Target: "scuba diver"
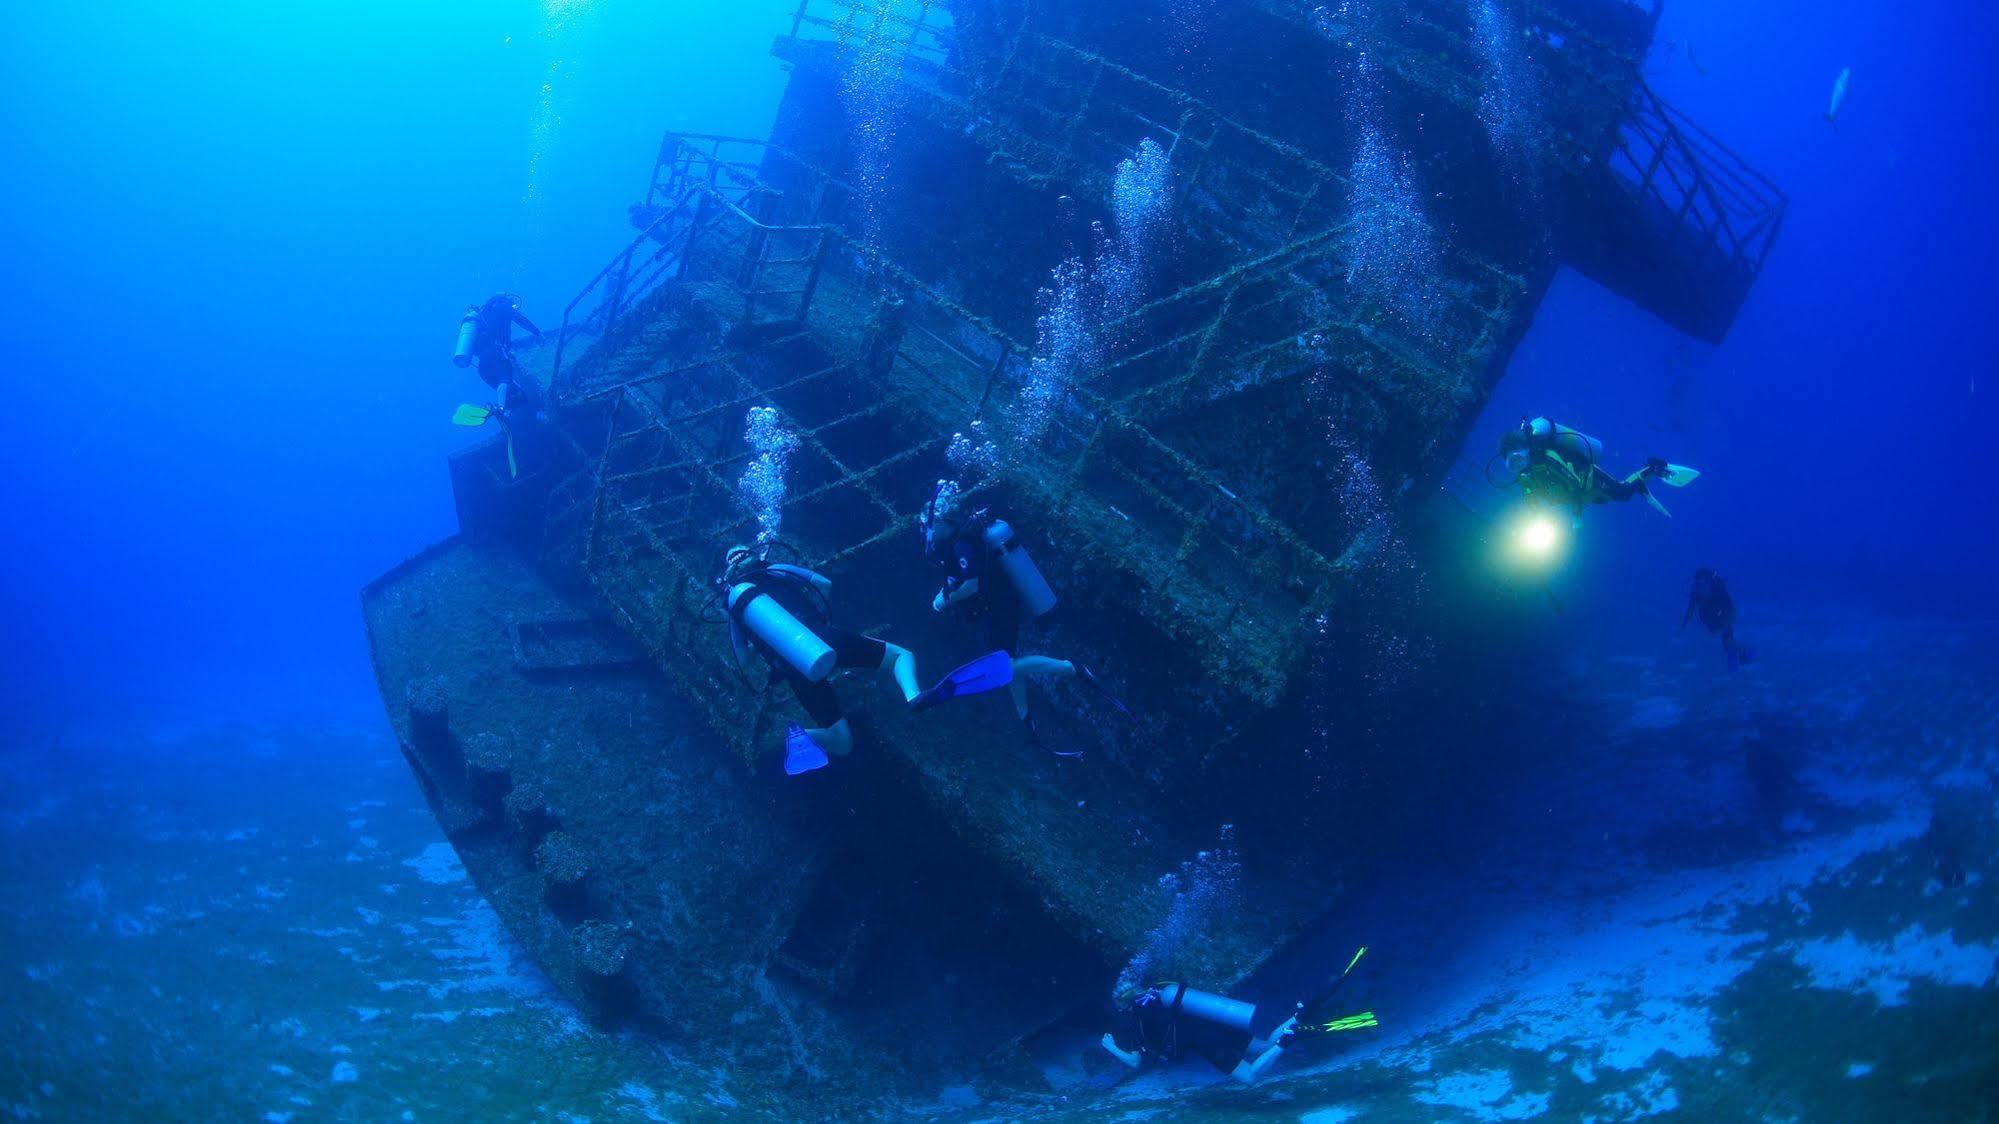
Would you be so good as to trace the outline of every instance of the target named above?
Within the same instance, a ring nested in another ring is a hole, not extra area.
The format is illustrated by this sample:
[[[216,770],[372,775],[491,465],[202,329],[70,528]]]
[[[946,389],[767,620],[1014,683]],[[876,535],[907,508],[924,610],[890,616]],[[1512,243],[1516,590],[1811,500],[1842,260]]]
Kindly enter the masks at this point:
[[[1238,999],[1192,988],[1177,982],[1165,982],[1142,989],[1129,989],[1119,997],[1120,1018],[1114,1030],[1103,1035],[1100,1045],[1129,1068],[1136,1069],[1149,1062],[1175,1062],[1194,1055],[1245,1084],[1255,1081],[1285,1049],[1299,1042],[1380,1025],[1371,1010],[1328,1020],[1323,1014],[1338,990],[1368,950],[1363,946],[1330,985],[1308,1000],[1277,1011]]]
[[[1012,663],[1003,653],[993,652],[960,668],[928,690],[918,690],[915,655],[901,646],[832,624],[828,598],[832,581],[808,568],[766,561],[745,545],[736,545],[727,552],[719,597],[725,601],[732,649],[738,664],[747,668],[752,649],[762,656],[773,680],[783,678],[816,726],[808,729],[794,723],[787,727],[784,766],[787,775],[796,775],[827,766],[830,754],[843,757],[853,749],[853,733],[828,678],[836,670],[889,670],[911,710],[921,710],[955,697],[969,696],[1007,686],[1012,678]]]
[[[1671,515],[1647,487],[1652,480],[1681,488],[1699,476],[1698,471],[1653,457],[1641,468],[1621,480],[1609,474],[1599,465],[1604,446],[1599,440],[1540,416],[1526,420],[1500,436],[1498,458],[1503,458],[1530,499],[1569,509],[1578,521],[1585,506],[1643,498],[1654,510]]]
[[[490,298],[480,307],[468,307],[461,323],[453,360],[460,369],[476,363],[480,379],[500,393],[499,410],[515,406],[534,408],[538,390],[520,378],[520,368],[514,356],[514,327],[526,329],[539,342],[544,334],[521,313],[519,297],[502,292]]]
[[[925,555],[946,570],[945,581],[930,605],[937,614],[954,607],[985,619],[986,647],[1011,657],[1013,671],[1009,688],[1015,710],[1033,744],[1060,758],[1080,758],[1081,752],[1058,750],[1045,744],[1030,715],[1025,680],[1029,677],[1056,679],[1076,678],[1100,692],[1118,712],[1129,718],[1131,712],[1086,665],[1046,655],[1020,655],[1020,629],[1025,620],[1045,615],[1054,608],[1058,599],[1010,525],[985,508],[961,511],[953,484],[941,480],[919,517]]]
[[[519,297],[504,293],[489,298],[482,306],[468,307],[460,325],[453,361],[460,369],[477,363],[478,374],[487,385],[499,392],[499,403],[487,406],[461,405],[453,416],[453,424],[468,427],[480,427],[491,419],[502,428],[510,476],[519,476],[516,448],[517,422],[520,417],[539,418],[539,390],[528,380],[523,379],[513,351],[513,330],[516,325],[527,329],[537,341],[544,337],[540,330],[519,311]]]
[[[1725,582],[1715,570],[1701,567],[1695,574],[1682,622],[1682,630],[1697,615],[1707,630],[1721,640],[1729,670],[1733,671],[1753,660],[1750,651],[1735,640],[1734,631],[1736,608]]]

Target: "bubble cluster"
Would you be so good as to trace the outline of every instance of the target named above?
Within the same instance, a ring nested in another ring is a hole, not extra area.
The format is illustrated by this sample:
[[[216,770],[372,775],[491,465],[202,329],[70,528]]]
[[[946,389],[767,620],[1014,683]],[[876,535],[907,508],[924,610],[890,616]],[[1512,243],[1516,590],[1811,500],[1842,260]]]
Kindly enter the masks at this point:
[[[871,246],[880,246],[894,143],[900,128],[903,66],[907,44],[895,27],[897,0],[875,0],[871,3],[857,2],[838,31],[839,41],[851,52],[842,79],[842,91],[854,142],[854,164],[851,175],[856,189],[863,237]]]
[[[1487,70],[1487,83],[1480,97],[1479,116],[1492,146],[1516,183],[1529,188],[1535,163],[1533,156],[1545,132],[1538,84],[1524,54],[1522,36],[1514,20],[1496,0],[1472,0],[1473,38]]]
[[[786,482],[790,456],[797,446],[797,438],[784,424],[776,409],[769,407],[752,407],[746,416],[745,439],[754,455],[738,482],[739,493],[759,524],[758,545],[769,544],[779,535],[787,491]]]
[[[1421,336],[1434,336],[1440,321],[1436,283],[1441,271],[1441,256],[1433,230],[1422,208],[1413,170],[1406,155],[1391,146],[1380,127],[1365,125],[1350,174],[1349,210],[1352,222],[1345,242],[1350,284],[1358,294],[1393,314]]]
[[[1138,951],[1119,974],[1114,994],[1122,994],[1157,981],[1157,976],[1189,938],[1215,927],[1232,924],[1228,917],[1241,902],[1241,862],[1234,845],[1233,825],[1222,825],[1217,845],[1182,863],[1178,871],[1161,876],[1159,886],[1165,905],[1161,919],[1147,934]]]
[[[967,432],[954,433],[947,447],[946,460],[957,479],[967,482],[967,487],[977,487],[989,481],[997,474],[999,465],[999,451],[995,443],[988,438],[982,422],[975,420],[967,428]]]
[[[1349,227],[1342,244],[1349,266],[1347,281],[1354,295],[1384,311],[1421,337],[1434,339],[1442,325],[1440,282],[1442,258],[1435,233],[1423,208],[1415,173],[1407,154],[1391,143],[1376,101],[1377,77],[1371,60],[1363,50],[1356,62],[1353,78],[1356,93],[1348,101],[1358,139],[1349,176]]]
[[[1168,223],[1172,203],[1170,158],[1167,151],[1149,138],[1142,141],[1136,154],[1120,163],[1113,177],[1111,205],[1116,229],[1113,234],[1094,222],[1091,227],[1091,254],[1068,257],[1052,271],[1051,284],[1039,291],[1035,349],[1015,418],[1015,440],[1025,448],[1039,443],[1072,391],[1087,384],[1108,359],[1117,325],[1139,307],[1154,243]]]
[[[1315,31],[1324,38],[1337,42],[1344,42],[1352,33],[1349,6],[1343,3],[1335,8],[1324,6],[1315,7],[1309,14],[1312,25]]]
[[[1090,266],[1080,257],[1065,260],[1054,269],[1050,284],[1037,293],[1041,312],[1036,321],[1036,347],[1027,367],[1027,377],[1015,415],[1015,440],[1025,448],[1040,443],[1072,389],[1083,384],[1100,363],[1102,319],[1094,292],[1096,285]]]
[[[1166,150],[1150,137],[1140,142],[1137,154],[1120,162],[1113,179],[1112,209],[1120,252],[1142,262],[1149,254],[1150,245],[1170,215],[1172,178],[1170,158]]]
[[[562,107],[572,75],[563,55],[565,44],[573,48],[577,30],[586,30],[594,16],[594,0],[543,0],[540,6],[543,21],[539,36],[549,54],[534,113],[530,120],[530,137],[528,171],[523,197],[537,223],[540,219],[542,199],[541,183],[543,168],[556,144],[562,121]]]

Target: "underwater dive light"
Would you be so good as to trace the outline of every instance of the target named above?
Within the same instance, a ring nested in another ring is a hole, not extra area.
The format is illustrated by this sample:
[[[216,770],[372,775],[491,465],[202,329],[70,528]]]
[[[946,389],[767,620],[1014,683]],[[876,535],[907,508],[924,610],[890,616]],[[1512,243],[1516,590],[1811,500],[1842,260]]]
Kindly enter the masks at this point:
[[[1544,508],[1531,506],[1515,511],[1502,522],[1501,548],[1500,553],[1503,567],[1522,572],[1544,572],[1558,567],[1565,557],[1571,538],[1570,531],[1558,514]]]
[[[1522,551],[1532,556],[1545,557],[1553,553],[1561,541],[1561,531],[1555,520],[1543,512],[1530,517],[1521,525],[1516,534],[1516,540]]]

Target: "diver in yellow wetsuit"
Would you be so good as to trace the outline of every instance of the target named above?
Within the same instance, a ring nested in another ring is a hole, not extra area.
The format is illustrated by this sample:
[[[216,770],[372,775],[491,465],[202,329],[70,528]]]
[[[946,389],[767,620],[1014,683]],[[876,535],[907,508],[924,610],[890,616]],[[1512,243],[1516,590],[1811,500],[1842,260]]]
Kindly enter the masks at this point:
[[[1519,426],[1501,435],[1498,450],[1527,496],[1534,501],[1569,509],[1577,520],[1586,506],[1641,498],[1662,514],[1669,514],[1648,487],[1655,482],[1681,488],[1699,476],[1698,471],[1653,457],[1642,468],[1620,479],[1601,468],[1602,442],[1544,417],[1523,419]]]

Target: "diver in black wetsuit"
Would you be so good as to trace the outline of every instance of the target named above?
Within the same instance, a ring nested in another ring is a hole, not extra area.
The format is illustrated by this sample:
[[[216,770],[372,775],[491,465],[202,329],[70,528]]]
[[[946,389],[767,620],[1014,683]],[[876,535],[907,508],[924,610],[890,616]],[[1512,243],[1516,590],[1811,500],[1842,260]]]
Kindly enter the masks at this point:
[[[1007,654],[1012,660],[1013,675],[1009,687],[1014,706],[1034,745],[1063,758],[1081,757],[1079,752],[1054,749],[1044,742],[1029,713],[1025,677],[1076,678],[1102,692],[1116,710],[1128,716],[1128,708],[1107,690],[1087,665],[1050,656],[1019,654],[1022,622],[1049,612],[1057,597],[1021,545],[1011,526],[988,509],[962,510],[949,484],[943,481],[919,517],[925,555],[945,570],[944,582],[930,606],[941,614],[956,606],[968,616],[984,616],[987,648]]]
[[[1680,488],[1699,476],[1699,472],[1652,457],[1636,471],[1621,479],[1604,470],[1600,463],[1604,447],[1598,439],[1544,417],[1534,417],[1500,435],[1496,460],[1503,459],[1514,474],[1514,478],[1529,499],[1569,511],[1578,520],[1585,506],[1641,499],[1664,515],[1667,511],[1653,494],[1650,485],[1657,482]]]
[[[1253,1082],[1285,1049],[1298,1043],[1379,1026],[1371,1010],[1328,1020],[1330,1004],[1368,950],[1363,946],[1340,973],[1306,1001],[1288,1005],[1255,1004],[1171,981],[1128,990],[1118,996],[1118,1019],[1099,1044],[1128,1067],[1136,1069],[1149,1062],[1173,1062],[1196,1056],[1245,1083]]]
[[[544,334],[521,313],[519,297],[502,292],[490,298],[479,307],[467,309],[453,361],[460,367],[476,364],[480,379],[500,393],[499,407],[503,411],[525,407],[527,413],[538,407],[539,390],[520,378],[520,369],[514,354],[514,330],[516,326],[525,329],[538,341]]]
[[[1166,981],[1121,998],[1118,1020],[1101,1041],[1103,1048],[1131,1068],[1197,1057],[1246,1083],[1254,1080],[1282,1050],[1278,1041],[1293,1029],[1288,1010],[1270,1015],[1248,1002]]]
[[[991,653],[955,670],[927,691],[918,689],[915,655],[899,645],[833,624],[829,600],[831,579],[804,567],[766,561],[744,544],[728,550],[718,596],[725,601],[732,651],[739,664],[747,666],[751,651],[761,655],[773,681],[786,681],[815,727],[789,726],[786,733],[785,770],[790,776],[812,771],[828,764],[828,755],[843,756],[853,749],[853,731],[827,678],[837,670],[884,670],[891,673],[905,702],[915,711],[1008,685],[1012,666],[1004,653]]]
[[[1713,569],[1703,568],[1696,571],[1682,623],[1682,629],[1698,615],[1706,629],[1721,640],[1730,671],[1752,661],[1751,652],[1735,640],[1734,631],[1736,608],[1725,582]]]

